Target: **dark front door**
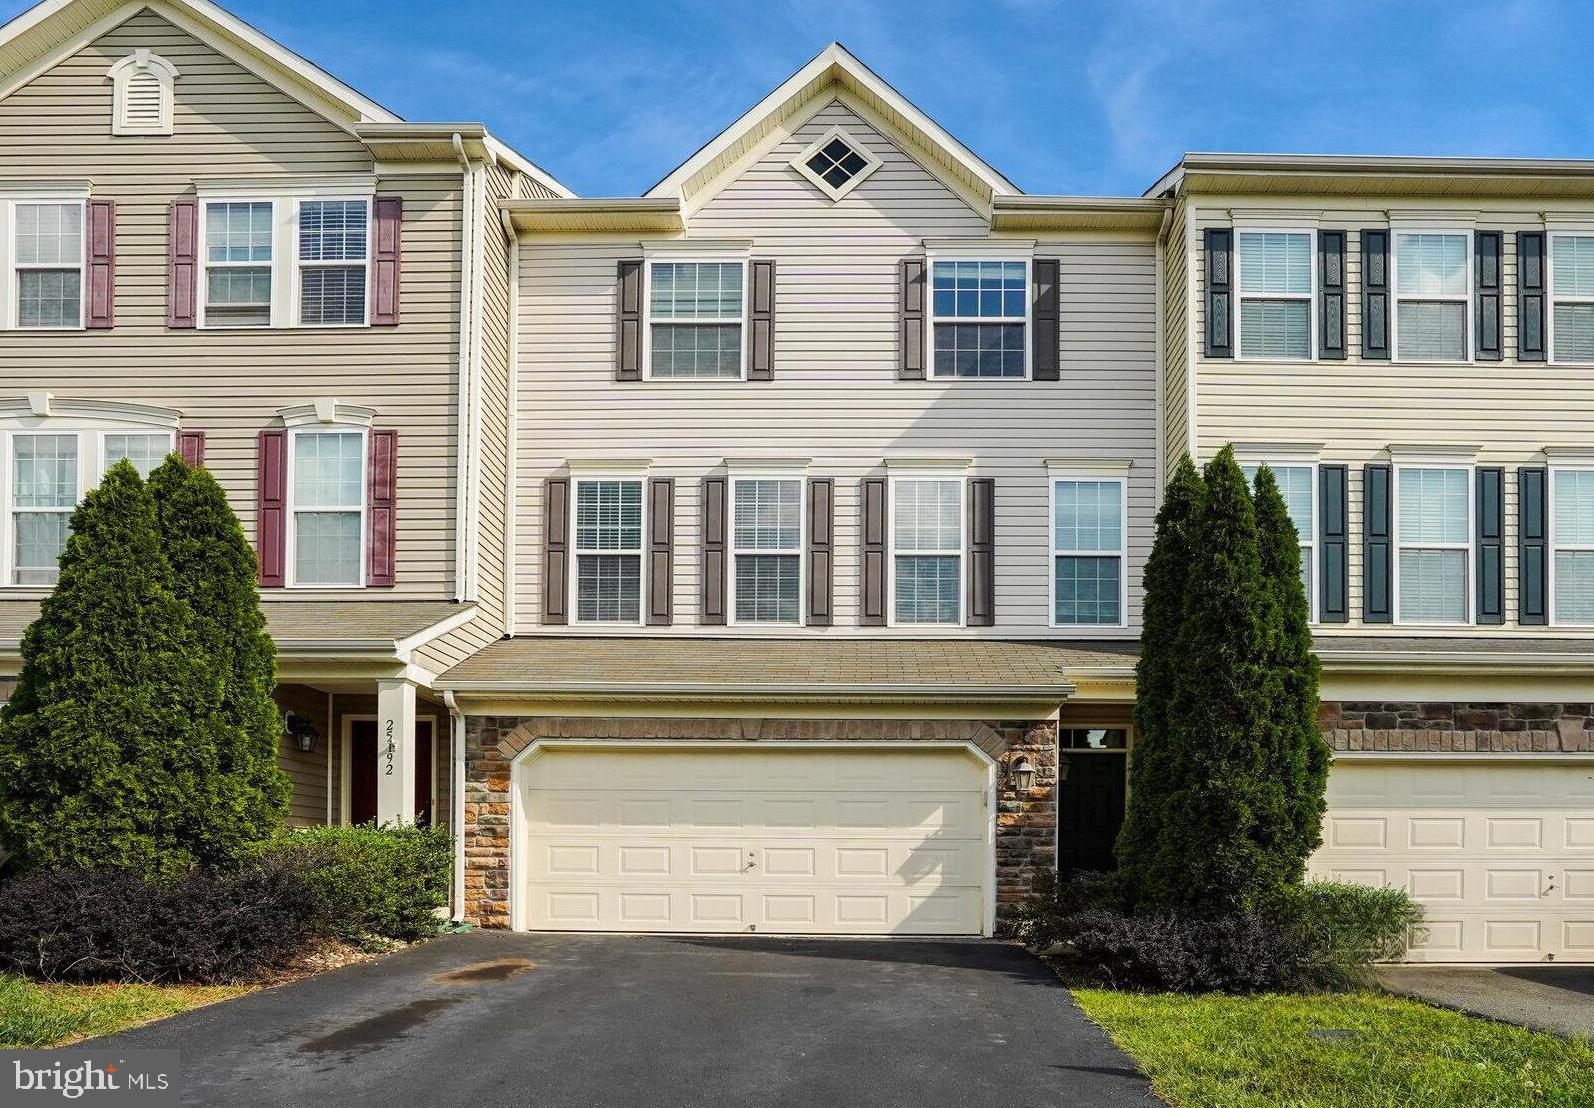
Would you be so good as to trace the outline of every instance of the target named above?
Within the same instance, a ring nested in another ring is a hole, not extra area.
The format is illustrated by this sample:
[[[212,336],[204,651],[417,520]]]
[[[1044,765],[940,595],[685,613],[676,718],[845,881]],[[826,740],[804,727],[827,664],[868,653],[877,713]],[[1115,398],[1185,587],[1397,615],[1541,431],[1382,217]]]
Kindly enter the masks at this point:
[[[1059,834],[1058,853],[1059,872],[1066,874],[1076,870],[1109,871],[1115,868],[1113,849],[1123,821],[1126,796],[1126,755],[1115,753],[1071,754],[1064,750],[1060,764],[1068,767],[1067,780],[1059,780],[1058,807]]]
[[[350,823],[357,825],[374,821],[377,813],[377,723],[373,720],[351,720],[350,724],[349,811]],[[423,826],[430,826],[433,818],[432,790],[433,770],[433,721],[417,720],[415,739],[415,822]]]

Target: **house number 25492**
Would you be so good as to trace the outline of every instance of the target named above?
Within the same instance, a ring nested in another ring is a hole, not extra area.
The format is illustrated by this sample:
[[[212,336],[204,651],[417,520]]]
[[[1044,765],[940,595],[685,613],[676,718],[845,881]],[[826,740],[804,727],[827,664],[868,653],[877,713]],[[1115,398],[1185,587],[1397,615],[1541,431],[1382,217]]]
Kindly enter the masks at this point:
[[[384,726],[384,736],[385,742],[383,754],[385,759],[384,776],[393,776],[395,766],[396,746],[394,742],[394,721],[386,720]]]

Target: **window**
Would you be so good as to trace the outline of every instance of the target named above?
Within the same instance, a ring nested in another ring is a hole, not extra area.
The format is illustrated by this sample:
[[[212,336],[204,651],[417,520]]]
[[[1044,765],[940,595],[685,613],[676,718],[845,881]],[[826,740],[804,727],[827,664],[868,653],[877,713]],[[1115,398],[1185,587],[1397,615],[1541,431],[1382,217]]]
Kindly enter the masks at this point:
[[[1423,623],[1469,623],[1470,569],[1472,538],[1471,469],[1450,467],[1397,467],[1395,496],[1396,534],[1397,621]]]
[[[860,184],[880,166],[880,161],[852,136],[840,128],[833,128],[793,159],[792,165],[834,200],[839,200]]]
[[[961,622],[964,481],[960,478],[914,478],[894,481],[892,501],[893,602],[894,622],[902,624],[957,624]]]
[[[262,327],[272,325],[274,234],[274,202],[268,201],[208,202],[204,205],[204,290],[202,298],[203,322],[206,326]]]
[[[365,436],[360,430],[326,431],[294,431],[291,444],[291,492],[292,518],[293,584],[301,586],[359,586],[363,582],[365,459]]]
[[[736,622],[799,623],[802,571],[802,481],[798,479],[736,479],[733,483],[734,524],[732,538],[733,543],[734,617]]]
[[[1024,378],[1027,372],[1028,263],[1024,261],[933,261],[932,266],[931,315],[933,331],[934,376],[948,378]]]
[[[168,432],[143,433],[109,432],[104,435],[103,461],[106,470],[122,459],[130,460],[142,477],[147,477],[172,451],[172,435]]]
[[[369,203],[365,200],[303,200],[298,205],[297,252],[299,271],[299,323],[308,326],[359,326],[366,322],[369,233]]]
[[[1312,232],[1241,231],[1239,235],[1238,267],[1239,289],[1239,346],[1241,358],[1272,359],[1307,359],[1311,358],[1314,276]]]
[[[1552,302],[1550,334],[1552,360],[1559,362],[1594,363],[1594,235],[1552,234],[1550,267]]]
[[[1301,578],[1311,617],[1315,622],[1317,607],[1313,585],[1316,541],[1316,495],[1316,470],[1314,465],[1269,464],[1283,498],[1300,543]],[[1249,464],[1241,467],[1253,489],[1259,465]]]
[[[1128,731],[1124,728],[1068,728],[1060,729],[1058,739],[1060,748],[1064,750],[1084,750],[1119,751],[1126,750],[1128,746]]]
[[[80,328],[83,324],[84,206],[81,201],[18,202],[13,206],[13,264],[15,272],[15,308],[18,328]]]
[[[1556,624],[1594,625],[1594,469],[1553,468],[1551,472],[1551,586],[1553,619]]]
[[[1122,625],[1124,609],[1123,534],[1124,482],[1119,478],[1083,480],[1071,479],[1053,481],[1054,515],[1053,540],[1053,622],[1057,625]]]
[[[73,434],[16,434],[12,436],[12,532],[14,537],[12,584],[50,586],[58,579],[58,563],[66,542],[70,517],[79,497],[79,435]]]
[[[581,479],[576,482],[575,512],[575,611],[577,622],[640,623],[642,598],[643,482],[635,479]]]
[[[650,262],[649,304],[650,376],[654,378],[693,378],[740,379],[743,361],[744,262]]]
[[[1395,234],[1396,354],[1400,360],[1431,361],[1465,361],[1468,357],[1468,326],[1471,284],[1469,251],[1470,235],[1463,233],[1402,233]]]

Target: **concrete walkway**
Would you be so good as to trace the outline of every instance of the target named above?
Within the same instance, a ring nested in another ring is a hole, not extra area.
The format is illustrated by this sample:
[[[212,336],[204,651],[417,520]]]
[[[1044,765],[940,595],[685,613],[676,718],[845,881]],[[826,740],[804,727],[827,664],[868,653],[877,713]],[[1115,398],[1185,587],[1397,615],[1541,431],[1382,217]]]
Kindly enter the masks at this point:
[[[1382,984],[1392,992],[1477,1015],[1566,1036],[1594,1037],[1594,966],[1546,965],[1508,967],[1438,966],[1412,965],[1383,967],[1377,973]]]

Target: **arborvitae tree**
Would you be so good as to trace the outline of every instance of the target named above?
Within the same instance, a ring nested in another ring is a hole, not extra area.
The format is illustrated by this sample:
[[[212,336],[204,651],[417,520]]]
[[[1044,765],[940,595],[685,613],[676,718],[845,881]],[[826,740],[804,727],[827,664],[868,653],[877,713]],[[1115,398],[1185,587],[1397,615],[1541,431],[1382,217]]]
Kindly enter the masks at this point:
[[[1166,488],[1157,517],[1154,543],[1145,567],[1140,656],[1136,668],[1135,743],[1130,765],[1130,789],[1125,820],[1116,848],[1120,879],[1130,902],[1139,900],[1136,890],[1145,883],[1168,812],[1167,795],[1175,783],[1169,772],[1168,725],[1174,680],[1180,665],[1178,639],[1183,621],[1187,578],[1193,543],[1192,532],[1204,492],[1204,482],[1188,455],[1182,458]]]
[[[1312,649],[1309,600],[1302,583],[1299,538],[1271,469],[1263,466],[1256,475],[1254,499],[1262,574],[1272,599],[1267,613],[1274,619],[1269,702],[1272,732],[1269,743],[1274,768],[1286,792],[1289,818],[1277,844],[1290,881],[1303,879],[1307,860],[1321,843],[1320,833],[1330,752],[1317,723],[1320,665]]]
[[[215,693],[196,654],[190,610],[173,591],[170,571],[158,539],[154,501],[132,464],[118,462],[73,513],[57,585],[22,640],[22,668],[15,693],[0,713],[0,841],[21,866],[116,865],[151,873],[177,873],[206,858],[205,845],[191,836],[195,813],[212,800],[216,750],[206,741],[215,709]]]
[[[200,817],[194,832],[212,843],[220,857],[232,856],[248,844],[266,839],[281,826],[292,784],[277,762],[283,722],[271,695],[275,682],[275,647],[267,632],[256,586],[258,571],[257,558],[219,484],[207,470],[190,466],[173,454],[148,479],[155,504],[161,545],[172,572],[173,590],[191,609],[197,650],[211,679],[219,683],[216,735],[219,773],[217,803]]]

